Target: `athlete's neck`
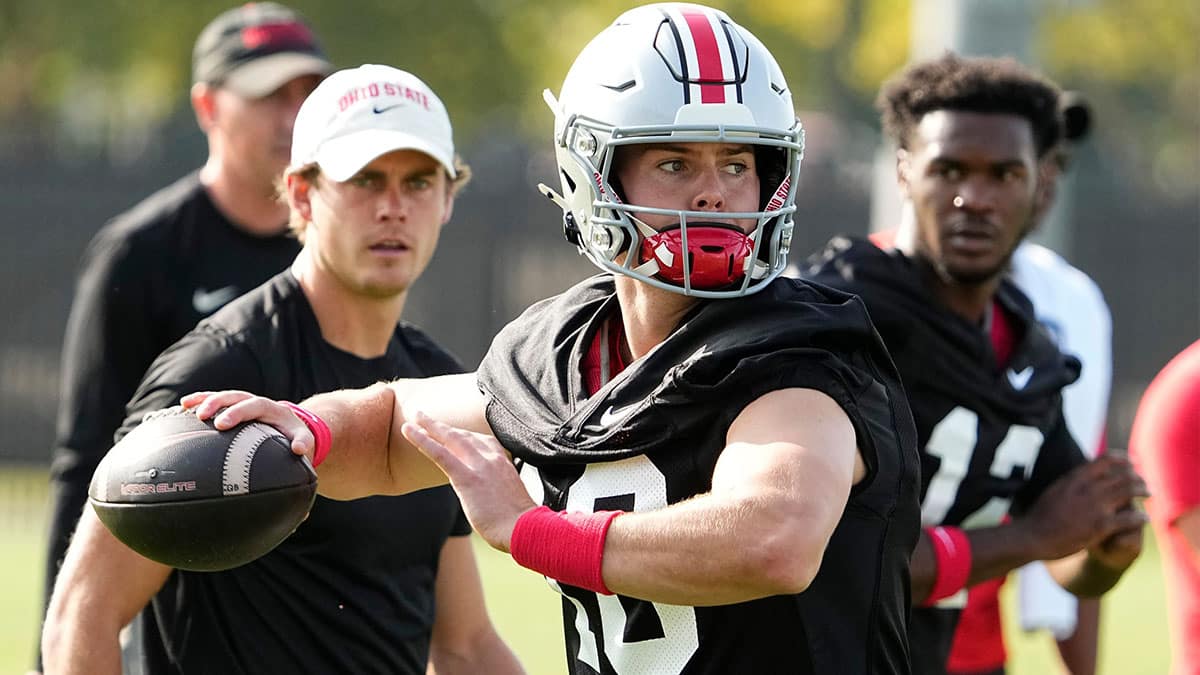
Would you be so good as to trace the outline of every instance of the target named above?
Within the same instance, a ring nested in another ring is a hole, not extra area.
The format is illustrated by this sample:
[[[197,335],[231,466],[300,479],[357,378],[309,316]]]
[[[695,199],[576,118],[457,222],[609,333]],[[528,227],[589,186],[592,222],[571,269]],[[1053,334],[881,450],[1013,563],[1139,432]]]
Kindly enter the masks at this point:
[[[685,316],[697,303],[698,299],[654,287],[625,276],[616,276],[616,289],[621,308],[628,362],[643,356],[671,335]]]
[[[304,247],[291,268],[315,314],[323,339],[337,348],[365,359],[378,357],[385,354],[402,314],[408,291],[386,296],[378,297],[352,291],[341,282],[319,268],[313,261],[310,249]]]
[[[963,284],[950,279],[923,256],[917,255],[916,259],[920,276],[924,284],[943,305],[969,322],[981,326],[990,309],[1000,282],[1000,275],[976,284]]]
[[[222,161],[219,156],[211,154],[200,173],[200,181],[217,208],[236,226],[251,234],[258,236],[273,236],[283,233],[287,229],[288,206],[276,198],[275,187],[268,181],[256,180],[227,162]]]

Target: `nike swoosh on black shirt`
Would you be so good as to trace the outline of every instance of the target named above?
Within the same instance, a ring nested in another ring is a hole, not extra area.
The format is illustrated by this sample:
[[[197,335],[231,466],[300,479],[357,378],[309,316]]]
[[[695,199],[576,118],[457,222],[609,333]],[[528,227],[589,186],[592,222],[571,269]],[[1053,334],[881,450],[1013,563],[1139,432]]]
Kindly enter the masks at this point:
[[[194,308],[200,315],[207,315],[212,313],[238,296],[238,289],[234,286],[226,286],[215,290],[207,291],[200,289],[195,289],[192,299]]]

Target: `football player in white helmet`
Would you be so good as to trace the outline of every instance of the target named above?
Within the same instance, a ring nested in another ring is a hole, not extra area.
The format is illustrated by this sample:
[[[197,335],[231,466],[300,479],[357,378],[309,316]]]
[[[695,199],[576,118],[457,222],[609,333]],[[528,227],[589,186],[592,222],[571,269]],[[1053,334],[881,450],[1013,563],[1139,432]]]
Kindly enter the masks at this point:
[[[753,35],[732,23],[724,14],[694,5],[644,7],[627,13],[584,48],[566,77],[558,100],[547,90],[544,95],[555,116],[555,150],[563,191],[561,198],[543,184],[542,191],[563,207],[566,236],[603,270],[627,275],[657,287],[700,297],[730,297],[759,291],[783,271],[792,233],[796,182],[803,153],[803,130],[795,115],[790,91],[774,58]],[[663,209],[630,201],[614,171],[623,148],[652,144],[673,145],[687,143],[722,143],[749,147],[759,178],[759,202],[742,213],[723,213],[723,218],[744,218],[750,229],[714,220],[710,210],[696,207]],[[652,216],[668,216],[670,227],[652,227],[645,220]]]
[[[691,4],[654,4],[625,12],[583,50],[552,103],[562,194],[542,189],[562,207],[566,234],[604,272],[532,307],[497,336],[476,374],[396,382],[309,399],[299,408],[238,392],[199,393],[184,401],[223,429],[251,418],[273,424],[317,460],[322,493],[340,498],[409,491],[450,481],[478,533],[520,564],[542,573],[562,595],[568,667],[571,673],[908,673],[908,560],[919,534],[916,433],[898,378],[861,302],[853,296],[779,277],[790,242],[802,138],[785,79],[764,45],[720,11]]]

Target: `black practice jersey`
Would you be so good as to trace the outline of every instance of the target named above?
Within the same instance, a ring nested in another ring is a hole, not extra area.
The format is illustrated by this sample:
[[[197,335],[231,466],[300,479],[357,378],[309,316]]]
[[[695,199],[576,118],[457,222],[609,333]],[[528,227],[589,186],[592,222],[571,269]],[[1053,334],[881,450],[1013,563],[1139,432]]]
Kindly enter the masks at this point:
[[[57,428],[52,474],[57,479],[86,487],[101,457],[113,444],[113,434],[124,418],[124,409],[153,359],[213,311],[289,266],[300,247],[290,234],[259,238],[234,225],[213,205],[196,172],[152,195],[99,230],[86,250],[65,337]]]
[[[911,417],[891,364],[858,299],[784,278],[746,299],[701,301],[669,338],[589,396],[580,366],[597,332],[618,309],[612,277],[602,275],[585,281],[557,297],[535,305],[496,337],[478,372],[480,387],[488,398],[487,419],[498,439],[513,453],[530,493],[553,509],[588,512],[612,509],[639,511],[658,509],[707,491],[730,424],[747,404],[776,389],[800,387],[821,390],[840,404],[852,422],[869,473],[854,489],[815,580],[804,593],[714,607],[671,606],[619,596],[606,596],[561,584],[568,665],[573,675],[643,673],[907,673],[908,559],[918,535],[917,460]]]
[[[1006,278],[995,296],[1015,326],[1016,341],[1008,363],[998,365],[989,334],[942,305],[923,285],[915,262],[896,250],[883,251],[868,241],[837,238],[809,260],[805,278],[860,295],[889,349],[902,378],[916,422],[921,452],[922,484],[922,521],[925,526],[944,524],[970,528],[999,525],[1007,514],[1020,515],[1056,479],[1087,460],[1066,428],[1061,408],[1061,389],[1078,378],[1080,366],[1074,357],[1063,355],[1035,319],[1029,300]],[[965,591],[930,608],[915,609],[911,638],[915,673],[943,673],[959,611],[965,602]]]
[[[308,519],[274,551],[244,566],[218,573],[172,572],[165,586],[138,618],[147,673],[219,673],[223,675],[273,673],[425,673],[434,609],[434,587],[439,556],[447,537],[468,534],[471,530],[452,490],[447,485],[404,496],[335,501],[318,496]],[[462,371],[457,361],[412,325],[399,324],[384,356],[365,360],[330,345],[323,339],[310,305],[290,271],[285,271],[207,319],[153,362],[128,409],[128,417],[118,436],[132,429],[146,412],[175,404],[183,394],[201,390],[242,389],[277,399],[298,401],[315,394],[342,388],[358,388],[398,377],[426,377]]]

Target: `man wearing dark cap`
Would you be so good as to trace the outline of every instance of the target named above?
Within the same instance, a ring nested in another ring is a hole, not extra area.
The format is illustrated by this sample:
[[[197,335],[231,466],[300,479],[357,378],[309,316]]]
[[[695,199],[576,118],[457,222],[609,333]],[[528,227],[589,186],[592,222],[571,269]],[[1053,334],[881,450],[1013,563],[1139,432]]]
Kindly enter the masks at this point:
[[[52,588],[67,545],[84,505],[91,475],[125,416],[125,406],[152,360],[210,313],[287,267],[299,251],[298,242],[287,234],[288,208],[275,199],[275,180],[288,162],[293,122],[301,102],[332,69],[306,22],[289,8],[272,3],[246,4],[221,14],[201,32],[194,49],[191,101],[199,126],[207,137],[209,152],[204,167],[167,186],[108,223],[94,238],[85,253],[65,337],[59,414],[51,474],[52,510],[46,566],[46,599]]]
[[[265,97],[294,78],[328,74],[332,69],[308,25],[292,10],[277,4],[268,2],[248,4],[228,11],[213,20],[201,33],[195,46],[193,61],[193,81],[218,85],[251,99]]]

